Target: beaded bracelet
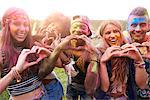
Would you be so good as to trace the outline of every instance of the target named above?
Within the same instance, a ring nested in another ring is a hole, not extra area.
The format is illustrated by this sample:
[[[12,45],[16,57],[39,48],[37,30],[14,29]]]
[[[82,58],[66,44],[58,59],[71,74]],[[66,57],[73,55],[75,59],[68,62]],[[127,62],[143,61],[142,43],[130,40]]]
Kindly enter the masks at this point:
[[[136,62],[134,63],[136,67],[137,69],[137,67],[141,68],[145,68],[145,62],[144,61],[139,63]]]
[[[21,82],[22,77],[21,76],[18,71],[17,71],[15,67],[11,68],[11,69],[13,73],[13,77],[14,76],[17,82]]]

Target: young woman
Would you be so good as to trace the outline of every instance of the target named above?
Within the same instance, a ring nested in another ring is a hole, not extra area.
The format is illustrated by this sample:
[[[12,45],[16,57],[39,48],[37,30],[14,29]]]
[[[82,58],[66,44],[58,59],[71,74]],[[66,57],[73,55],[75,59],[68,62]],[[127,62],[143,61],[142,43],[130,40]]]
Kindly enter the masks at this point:
[[[40,48],[36,46],[33,46],[31,36],[30,21],[25,11],[19,8],[9,8],[4,14],[2,18],[2,43],[0,55],[0,69],[1,73],[0,86],[0,93],[1,93],[7,88],[12,100],[26,100],[41,99],[48,100],[46,97],[46,92],[42,86],[42,82],[40,81],[38,76],[39,64],[38,62],[46,55],[41,54],[37,54],[37,50],[40,50]]]
[[[124,44],[124,42],[122,34],[122,28],[119,22],[115,21],[106,21],[101,24],[99,31],[99,32],[103,39],[105,44],[107,45],[106,51],[103,54],[100,60],[100,71],[101,85],[101,89],[98,93],[99,96],[95,97],[98,99],[112,99],[123,100],[130,99],[135,100],[136,98],[136,92],[135,87],[136,85],[140,87],[141,88],[145,88],[146,85],[147,75],[145,68],[145,63],[142,58],[137,48],[131,44]]]
[[[37,37],[41,37],[41,39],[35,39],[35,44],[48,49],[51,51],[53,51],[56,46],[61,42],[62,38],[63,37],[67,36],[67,35],[69,32],[69,27],[70,23],[69,21],[69,17],[66,16],[59,12],[57,12],[50,14],[43,22],[43,23],[39,28],[39,32],[38,30],[37,35],[33,36],[36,38]],[[49,99],[52,100],[61,100],[64,94],[62,85],[57,76],[55,72],[53,70],[53,72],[46,76],[42,81],[44,84],[46,91],[47,89],[47,94],[49,95]],[[59,58],[58,60],[59,64],[58,64],[54,67],[59,67],[63,68],[64,67],[62,63],[64,59],[66,62],[70,62],[70,59],[63,53],[61,53]]]

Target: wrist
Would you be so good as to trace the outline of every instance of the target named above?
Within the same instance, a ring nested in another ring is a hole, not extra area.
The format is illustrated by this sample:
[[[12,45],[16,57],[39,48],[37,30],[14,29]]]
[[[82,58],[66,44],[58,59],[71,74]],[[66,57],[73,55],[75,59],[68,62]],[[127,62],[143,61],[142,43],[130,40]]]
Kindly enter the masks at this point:
[[[15,78],[17,82],[20,82],[22,78],[19,72],[16,67],[12,67],[11,69],[13,77]]]
[[[145,68],[145,62],[143,61],[139,61],[141,62],[134,62],[135,67],[138,68]]]

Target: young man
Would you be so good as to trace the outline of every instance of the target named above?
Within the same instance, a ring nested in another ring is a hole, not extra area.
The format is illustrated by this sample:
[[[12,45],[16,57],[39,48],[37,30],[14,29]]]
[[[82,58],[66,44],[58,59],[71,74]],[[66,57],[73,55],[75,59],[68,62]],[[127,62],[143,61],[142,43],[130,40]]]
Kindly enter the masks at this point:
[[[71,40],[71,46],[76,47],[74,48],[76,49],[71,52],[73,56],[72,57],[72,64],[69,64],[69,66],[66,66],[66,70],[68,73],[69,79],[68,77],[67,94],[67,99],[70,100],[78,100],[79,96],[81,100],[91,100],[93,95],[94,90],[95,92],[95,86],[98,84],[96,83],[97,77],[97,71],[98,65],[99,65],[97,61],[99,60],[97,56],[98,56],[97,52],[93,52],[93,54],[89,53],[90,49],[97,49],[90,45],[91,41],[90,37],[92,34],[91,29],[90,31],[89,21],[87,17],[88,16],[83,16],[77,15],[72,17],[70,31],[71,35],[76,35],[80,38],[85,38],[82,40],[83,39],[75,40]],[[93,69],[95,65],[96,69],[92,74]],[[88,45],[84,42],[88,42],[89,43]],[[78,49],[81,48],[82,48],[82,50]],[[70,70],[72,71],[69,71]]]
[[[132,10],[128,18],[127,23],[127,29],[131,36],[132,42],[137,47],[141,53],[144,59],[145,57],[146,59],[145,63],[149,63],[150,65],[149,61],[150,63],[150,36],[146,34],[148,32],[149,28],[149,16],[146,8],[142,7],[136,7],[136,8]],[[150,81],[146,81],[148,82],[148,85],[146,89],[137,89],[137,95],[138,93],[139,98],[150,98]],[[147,67],[146,69],[148,74],[149,74],[150,77],[150,67]]]

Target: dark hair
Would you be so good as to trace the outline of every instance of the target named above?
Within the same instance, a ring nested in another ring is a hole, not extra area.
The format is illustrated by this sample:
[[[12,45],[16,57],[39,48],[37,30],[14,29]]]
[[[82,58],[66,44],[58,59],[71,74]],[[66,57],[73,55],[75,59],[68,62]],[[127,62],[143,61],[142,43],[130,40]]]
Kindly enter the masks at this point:
[[[149,16],[148,13],[147,9],[143,7],[137,7],[135,8],[131,11],[131,12],[129,16],[131,15],[142,16],[146,16],[144,15]]]

